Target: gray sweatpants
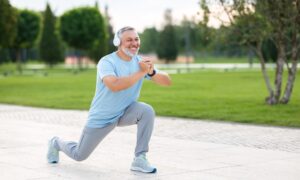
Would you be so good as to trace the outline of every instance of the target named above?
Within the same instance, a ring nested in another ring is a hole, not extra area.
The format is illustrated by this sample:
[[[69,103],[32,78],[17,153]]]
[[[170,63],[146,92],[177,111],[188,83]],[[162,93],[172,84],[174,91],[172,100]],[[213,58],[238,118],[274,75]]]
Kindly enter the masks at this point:
[[[71,158],[77,161],[81,161],[87,159],[89,156],[97,146],[104,138],[107,135],[117,126],[126,126],[130,125],[137,124],[137,139],[135,151],[135,156],[148,152],[149,148],[149,143],[153,129],[155,113],[153,109],[150,105],[144,103],[138,102],[134,102],[126,109],[124,115],[115,123],[105,127],[101,128],[94,128],[84,127],[82,134],[78,143],[71,141],[63,141],[62,139],[58,138],[55,145],[58,150],[63,152]]]

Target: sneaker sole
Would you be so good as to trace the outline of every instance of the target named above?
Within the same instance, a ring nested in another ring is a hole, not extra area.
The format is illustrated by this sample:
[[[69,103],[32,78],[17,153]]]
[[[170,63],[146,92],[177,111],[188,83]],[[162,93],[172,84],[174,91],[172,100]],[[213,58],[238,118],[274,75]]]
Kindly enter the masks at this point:
[[[57,164],[59,162],[57,161],[48,161],[49,164]]]
[[[139,167],[131,167],[132,172],[133,171],[137,171],[145,173],[156,173],[157,171],[157,169],[155,168],[151,171],[147,171]]]

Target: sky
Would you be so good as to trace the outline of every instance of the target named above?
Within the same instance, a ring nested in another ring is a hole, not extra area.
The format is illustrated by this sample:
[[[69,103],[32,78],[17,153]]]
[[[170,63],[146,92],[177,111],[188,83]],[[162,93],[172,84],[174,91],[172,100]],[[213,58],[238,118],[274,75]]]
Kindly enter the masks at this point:
[[[125,26],[132,26],[136,28],[139,32],[142,32],[144,28],[156,26],[159,30],[163,26],[164,20],[164,13],[167,8],[171,9],[172,11],[173,22],[176,24],[180,23],[184,16],[191,18],[193,15],[196,19],[200,19],[200,15],[196,15],[200,12],[199,0],[10,0],[11,5],[20,9],[27,9],[39,11],[44,11],[46,7],[46,3],[49,2],[51,8],[55,15],[60,16],[65,12],[76,7],[85,6],[94,6],[97,1],[102,13],[104,10],[105,5],[107,5],[109,14],[111,17],[111,23],[115,31]]]

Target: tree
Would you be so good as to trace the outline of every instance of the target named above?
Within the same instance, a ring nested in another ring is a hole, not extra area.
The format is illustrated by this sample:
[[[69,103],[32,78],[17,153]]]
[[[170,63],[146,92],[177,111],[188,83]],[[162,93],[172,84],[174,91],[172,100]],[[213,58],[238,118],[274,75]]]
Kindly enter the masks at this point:
[[[12,44],[14,39],[16,36],[16,35],[17,13],[15,9],[10,5],[9,0],[0,0],[0,64],[4,62],[8,59],[8,50],[3,48],[8,48]]]
[[[17,34],[16,38],[14,40],[12,47],[16,50],[17,68],[20,73],[22,73],[22,68],[21,51],[22,49],[29,48],[33,46],[38,36],[40,29],[40,15],[32,11],[26,10],[20,10],[18,13]]]
[[[116,50],[116,48],[113,43],[114,35],[113,29],[112,25],[108,22],[105,24],[107,24],[106,27],[107,25],[107,30],[108,36],[107,40],[108,48],[108,52],[106,53],[110,53]]]
[[[96,40],[92,46],[88,51],[88,55],[93,61],[97,63],[101,57],[103,57],[106,53],[107,55],[108,49],[108,48],[107,44],[104,44],[104,42],[107,43],[107,38],[105,37],[104,39],[100,40]]]
[[[163,30],[159,33],[159,37],[158,44],[156,51],[160,59],[165,59],[167,63],[176,60],[178,53],[178,49],[176,39],[176,34],[174,28],[172,24],[172,20],[171,11],[172,10],[168,9],[165,12],[165,18],[166,24]]]
[[[58,62],[63,60],[62,44],[61,44],[60,40],[56,31],[56,19],[52,11],[50,6],[47,2],[46,10],[43,15],[43,26],[42,33],[39,46],[40,55],[41,59],[47,63],[51,67]]]
[[[158,32],[155,27],[151,27],[153,28],[147,28],[140,34],[141,42],[141,47],[140,51],[143,53],[153,53],[155,52],[158,45]]]
[[[297,72],[297,65],[299,60],[300,40],[300,0],[278,0],[274,2],[269,0],[265,1],[258,1],[256,6],[257,11],[263,15],[270,24],[271,28],[271,38],[276,46],[277,50],[276,73],[275,75],[274,90],[267,99],[270,104],[275,104],[279,103],[286,104],[289,102],[292,92]],[[284,65],[286,65],[288,72],[288,77],[287,81],[283,95],[282,94],[282,80]]]
[[[102,21],[102,25],[104,28],[101,38],[98,39],[93,43],[92,48],[91,47],[88,51],[88,56],[92,59],[97,63],[104,55],[110,52],[113,52],[115,48],[113,45],[112,40],[113,36],[112,31],[112,27],[110,24],[110,17],[108,13],[108,6],[105,6],[105,15],[103,19],[101,15]],[[95,6],[98,10],[99,8],[98,3],[97,2]]]
[[[0,43],[0,48],[7,47],[9,47],[13,42],[16,36],[17,14],[17,13],[15,9],[10,5],[9,0],[0,0]]]
[[[244,1],[235,0],[231,1],[219,0],[220,5],[224,7],[224,9],[227,13],[230,20],[231,24],[236,32],[236,36],[239,36],[241,44],[246,44],[253,48],[259,58],[263,75],[269,94],[269,95],[266,99],[266,103],[271,104],[276,104],[280,103],[285,104],[289,102],[296,76],[297,68],[297,64],[299,59],[300,39],[300,0],[278,0],[274,1],[268,0],[264,1],[242,0]],[[274,86],[273,88],[265,66],[266,57],[263,53],[263,43],[269,40],[272,41],[276,48],[274,57],[277,57],[276,62],[276,68]],[[288,78],[284,92],[282,96],[282,82],[284,65],[286,65],[288,72]]]
[[[104,21],[100,13],[97,8],[93,7],[80,7],[82,8],[77,8],[64,13],[60,19],[60,33],[63,39],[69,46],[74,48],[78,50],[85,51],[91,48],[97,44],[97,40],[99,41],[99,45],[104,48],[106,42],[104,41],[106,36],[105,32]],[[79,65],[80,70],[81,68],[81,57],[78,61]]]

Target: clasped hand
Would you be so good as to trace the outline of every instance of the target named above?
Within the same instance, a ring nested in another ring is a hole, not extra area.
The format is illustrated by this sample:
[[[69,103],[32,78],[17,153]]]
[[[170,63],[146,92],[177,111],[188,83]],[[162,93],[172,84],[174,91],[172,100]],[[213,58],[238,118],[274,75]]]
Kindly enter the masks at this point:
[[[154,68],[152,59],[148,57],[142,57],[142,59],[139,63],[141,71],[145,73],[146,75],[146,73],[151,74],[153,73]]]

